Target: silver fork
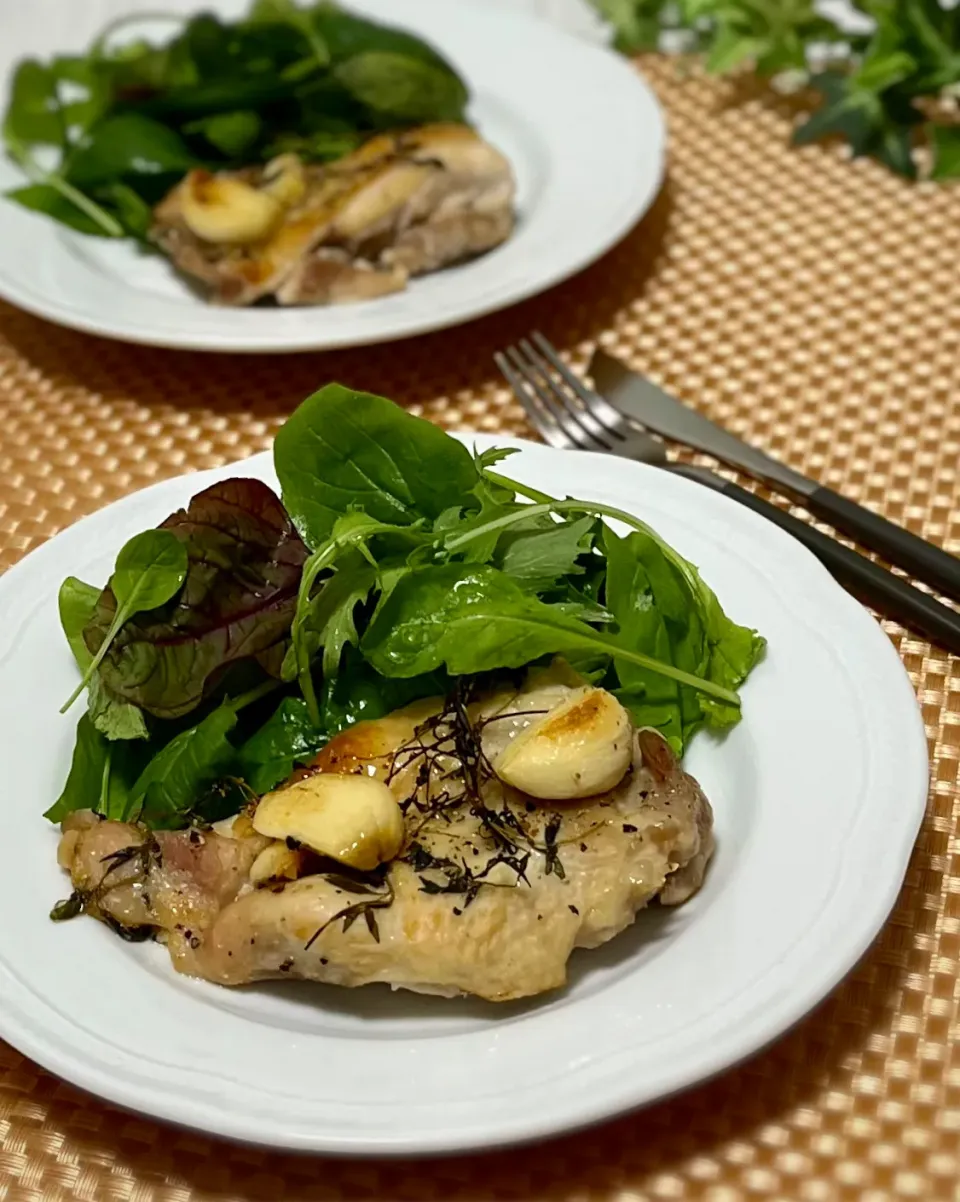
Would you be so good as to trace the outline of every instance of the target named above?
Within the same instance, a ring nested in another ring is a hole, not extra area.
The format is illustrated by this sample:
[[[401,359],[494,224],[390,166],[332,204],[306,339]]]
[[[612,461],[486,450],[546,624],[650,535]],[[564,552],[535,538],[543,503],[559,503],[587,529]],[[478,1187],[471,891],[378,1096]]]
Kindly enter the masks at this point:
[[[610,453],[664,469],[720,492],[776,524],[806,546],[844,587],[885,615],[913,629],[956,654],[960,654],[960,614],[871,561],[768,502],[707,469],[669,461],[664,444],[630,421],[572,372],[543,334],[535,332],[493,357],[535,429],[549,445],[561,449]]]
[[[549,445],[562,449],[578,449],[611,453],[656,466],[671,467],[664,445],[652,436],[629,422],[597,393],[590,389],[565,365],[555,349],[541,333],[534,331],[530,338],[493,355],[495,362],[507,380],[533,426]]]

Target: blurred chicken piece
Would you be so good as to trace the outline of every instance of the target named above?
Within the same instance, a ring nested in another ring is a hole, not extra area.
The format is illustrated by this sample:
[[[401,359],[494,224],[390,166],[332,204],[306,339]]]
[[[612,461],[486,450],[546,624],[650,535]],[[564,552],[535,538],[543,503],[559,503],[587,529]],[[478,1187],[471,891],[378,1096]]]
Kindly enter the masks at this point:
[[[271,294],[282,305],[312,305],[363,300],[404,289],[408,279],[481,254],[506,240],[514,227],[514,179],[508,161],[466,125],[438,124],[371,139],[352,154],[330,164],[304,165],[296,156],[285,154],[265,166],[232,173],[191,172],[157,205],[152,237],[180,270],[206,287],[213,301],[243,307]]]

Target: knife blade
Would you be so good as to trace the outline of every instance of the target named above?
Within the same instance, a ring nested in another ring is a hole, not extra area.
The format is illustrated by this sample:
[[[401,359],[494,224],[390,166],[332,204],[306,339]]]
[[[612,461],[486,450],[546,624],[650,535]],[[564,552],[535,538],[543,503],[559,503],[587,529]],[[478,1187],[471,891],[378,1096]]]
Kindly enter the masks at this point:
[[[737,468],[801,502],[811,512],[949,597],[960,600],[960,559],[898,525],[805,476],[731,434],[598,348],[594,353],[589,370],[596,389],[615,408],[650,431],[703,452]]]

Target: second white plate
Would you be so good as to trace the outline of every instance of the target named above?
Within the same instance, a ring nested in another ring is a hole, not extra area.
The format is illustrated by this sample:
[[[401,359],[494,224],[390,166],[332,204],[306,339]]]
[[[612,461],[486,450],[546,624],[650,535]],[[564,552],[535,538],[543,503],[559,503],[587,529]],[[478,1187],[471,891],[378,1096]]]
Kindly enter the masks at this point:
[[[358,304],[325,307],[232,309],[211,305],[193,294],[162,257],[142,255],[132,244],[80,235],[0,198],[0,296],[51,321],[107,337],[162,346],[233,352],[314,350],[386,341],[458,324],[532,296],[585,267],[614,245],[646,211],[661,186],[666,131],[656,99],[639,74],[625,59],[518,11],[459,0],[351,0],[351,7],[424,36],[444,51],[466,78],[473,97],[470,113],[482,133],[511,159],[518,179],[518,227],[508,243],[471,263],[416,280],[402,293]],[[149,0],[84,0],[39,0],[5,9],[0,60],[4,104],[15,59],[83,50],[112,19],[132,8],[157,9]],[[248,0],[165,0],[163,10],[188,14],[203,6],[233,19],[248,8]],[[0,154],[0,192],[24,182],[20,172]],[[156,33],[169,36],[169,24],[161,24]]]
[[[643,912],[634,927],[599,950],[574,954],[568,988],[530,1003],[505,1005],[394,994],[380,985],[354,990],[289,982],[230,990],[178,977],[159,945],[130,946],[90,919],[54,925],[46,915],[68,885],[56,862],[57,833],[41,816],[60,790],[69,765],[75,721],[56,712],[77,676],[58,624],[56,592],[65,574],[104,581],[125,538],[158,522],[216,479],[239,474],[276,482],[269,456],[156,485],[84,519],[32,554],[0,580],[0,762],[4,763],[4,872],[0,876],[0,1035],[55,1073],[121,1105],[229,1137],[289,1148],[341,1154],[426,1153],[508,1144],[583,1125],[668,1095],[745,1057],[791,1026],[851,969],[874,938],[895,900],[924,809],[927,785],[926,743],[911,685],[891,644],[872,620],[799,544],[751,512],[691,482],[631,462],[477,435],[467,443],[520,446],[510,473],[540,489],[602,501],[638,513],[700,567],[730,616],[765,633],[769,652],[743,689],[744,720],[722,740],[698,734],[685,761],[715,806],[718,849],[701,893],[681,908]]]

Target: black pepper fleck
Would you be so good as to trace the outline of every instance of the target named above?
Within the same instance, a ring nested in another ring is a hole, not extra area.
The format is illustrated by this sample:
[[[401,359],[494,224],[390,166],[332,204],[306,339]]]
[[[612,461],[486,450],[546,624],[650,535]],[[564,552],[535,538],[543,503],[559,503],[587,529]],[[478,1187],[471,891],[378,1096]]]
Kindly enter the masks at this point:
[[[285,842],[288,849],[294,851],[300,849],[300,843],[291,836],[286,836]]]
[[[453,907],[452,912],[455,916],[462,916],[462,910],[456,907]]]
[[[525,803],[525,808],[528,813],[532,813],[535,811],[536,807],[534,803],[530,801]]]
[[[198,831],[192,828],[189,833],[189,842],[194,845],[199,844],[202,840]]]
[[[625,823],[622,827],[623,833],[635,833],[638,828],[634,825]]]
[[[573,904],[569,904],[568,909],[574,914],[579,916],[579,911],[577,907]]]
[[[582,852],[586,852],[587,850],[587,846],[585,842],[581,842],[580,845],[580,851]]]
[[[294,962],[292,958],[286,958],[279,966],[279,970],[282,972],[289,972],[292,967]]]
[[[320,963],[322,966],[326,966],[328,964],[328,960],[325,958],[320,957]]]

